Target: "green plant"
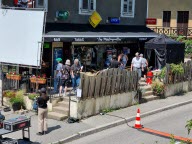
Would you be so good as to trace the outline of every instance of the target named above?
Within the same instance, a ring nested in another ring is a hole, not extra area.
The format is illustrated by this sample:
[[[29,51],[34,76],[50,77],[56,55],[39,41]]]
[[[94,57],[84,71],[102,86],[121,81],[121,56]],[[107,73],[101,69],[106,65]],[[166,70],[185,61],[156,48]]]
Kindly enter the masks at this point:
[[[171,137],[170,144],[175,144],[176,142],[176,141],[173,134],[171,134]]]
[[[107,108],[109,109],[104,109],[103,108],[102,113],[107,113],[112,112],[116,110],[119,110],[121,108]]]
[[[158,95],[163,95],[164,93],[165,87],[163,83],[163,81],[162,83],[159,79],[155,79],[152,83],[152,85],[151,85],[154,93]]]
[[[16,96],[16,95],[15,91],[9,90],[3,92],[3,97],[12,98]]]
[[[35,93],[32,93],[28,95],[28,98],[32,100],[33,100],[39,95]]]
[[[13,97],[10,99],[10,103],[12,103],[10,104],[19,103],[24,106],[24,94],[23,90],[19,90],[18,92],[17,90],[15,97]]]
[[[172,76],[176,74],[183,74],[184,73],[184,69],[182,65],[183,64],[170,64],[170,73]],[[166,67],[165,67],[161,70],[160,77],[163,78],[164,78],[166,74]]]
[[[192,128],[192,119],[190,120],[188,120],[186,125],[185,128],[187,128],[188,132],[189,135]]]

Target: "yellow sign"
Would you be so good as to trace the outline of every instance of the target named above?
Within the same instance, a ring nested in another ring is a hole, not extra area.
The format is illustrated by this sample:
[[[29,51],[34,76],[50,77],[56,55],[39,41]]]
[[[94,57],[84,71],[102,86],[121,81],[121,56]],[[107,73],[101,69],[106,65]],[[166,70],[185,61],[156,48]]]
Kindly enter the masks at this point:
[[[89,20],[90,24],[95,28],[101,21],[102,19],[98,12],[94,11],[90,17]]]

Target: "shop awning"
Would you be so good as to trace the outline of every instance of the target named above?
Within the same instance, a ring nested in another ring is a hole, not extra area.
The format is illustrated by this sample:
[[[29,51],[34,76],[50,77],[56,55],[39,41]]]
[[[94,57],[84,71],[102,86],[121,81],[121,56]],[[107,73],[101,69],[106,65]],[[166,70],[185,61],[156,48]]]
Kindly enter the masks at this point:
[[[52,23],[48,23],[46,26],[46,33],[44,37],[45,42],[52,42],[56,41],[67,42],[119,42],[133,40],[145,40],[153,38],[158,36],[158,34],[153,31],[145,26],[141,26],[115,25],[99,25],[99,26],[95,28],[91,27],[91,25],[87,24],[70,24]]]

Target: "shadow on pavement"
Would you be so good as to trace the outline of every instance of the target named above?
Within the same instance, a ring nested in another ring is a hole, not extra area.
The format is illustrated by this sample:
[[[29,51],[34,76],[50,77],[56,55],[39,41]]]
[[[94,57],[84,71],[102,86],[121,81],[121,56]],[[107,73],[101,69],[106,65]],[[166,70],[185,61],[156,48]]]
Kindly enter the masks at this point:
[[[53,131],[61,128],[61,126],[59,125],[51,127],[48,128],[48,133],[52,132]]]

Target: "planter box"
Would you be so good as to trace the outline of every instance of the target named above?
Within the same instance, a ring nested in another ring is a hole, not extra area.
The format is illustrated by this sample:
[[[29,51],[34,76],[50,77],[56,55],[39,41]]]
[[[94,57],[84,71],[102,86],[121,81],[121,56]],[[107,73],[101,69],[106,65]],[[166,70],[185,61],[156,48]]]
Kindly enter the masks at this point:
[[[30,82],[32,83],[45,84],[46,83],[46,79],[38,78],[30,78]]]

